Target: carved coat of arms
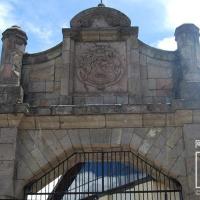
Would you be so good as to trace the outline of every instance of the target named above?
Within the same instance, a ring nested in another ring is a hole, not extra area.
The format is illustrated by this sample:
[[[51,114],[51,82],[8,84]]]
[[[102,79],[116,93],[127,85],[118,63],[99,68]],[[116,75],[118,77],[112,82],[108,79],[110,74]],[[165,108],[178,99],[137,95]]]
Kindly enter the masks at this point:
[[[124,72],[124,70],[120,55],[117,50],[113,48],[109,45],[103,45],[97,44],[99,45],[93,45],[85,51],[79,55],[76,61],[76,72],[79,80],[85,85],[89,85],[96,88],[100,90],[104,90],[105,88],[115,84],[120,80]]]

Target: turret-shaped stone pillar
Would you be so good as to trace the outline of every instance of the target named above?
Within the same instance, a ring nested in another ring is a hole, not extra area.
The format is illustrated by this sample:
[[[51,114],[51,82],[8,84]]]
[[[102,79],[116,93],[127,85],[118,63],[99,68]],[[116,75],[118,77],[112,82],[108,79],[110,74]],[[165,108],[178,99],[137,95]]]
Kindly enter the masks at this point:
[[[175,40],[176,38],[178,48],[178,52],[181,74],[178,74],[183,77],[181,77],[180,90],[181,98],[185,99],[200,98],[200,95],[196,96],[197,95],[191,95],[192,90],[196,92],[195,88],[200,87],[200,55],[199,34],[199,28],[193,24],[184,24],[176,28],[175,35]]]
[[[23,101],[23,91],[21,86],[20,85],[21,74],[22,62],[23,54],[25,53],[25,49],[27,42],[27,37],[25,32],[21,30],[21,28],[17,26],[11,26],[13,27],[7,29],[2,35],[3,35],[2,40],[3,43],[2,48],[1,63],[0,68],[0,104],[13,104],[18,103]]]
[[[25,51],[25,49],[27,42],[27,37],[25,32],[21,30],[21,28],[17,26],[12,26],[12,27],[6,30],[2,35],[3,35],[2,40],[3,44],[2,51],[1,59],[0,80],[0,84],[13,85],[20,85],[21,70],[22,62],[22,58]]]

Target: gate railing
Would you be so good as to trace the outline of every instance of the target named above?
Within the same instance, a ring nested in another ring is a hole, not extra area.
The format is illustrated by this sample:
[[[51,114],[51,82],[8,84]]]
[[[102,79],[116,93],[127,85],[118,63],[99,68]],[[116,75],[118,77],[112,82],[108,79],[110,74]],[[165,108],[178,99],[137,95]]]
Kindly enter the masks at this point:
[[[78,152],[73,154],[50,171],[38,179],[34,181],[25,187],[25,199],[32,200],[68,200],[91,199],[98,199],[107,200],[114,199],[152,200],[182,200],[182,192],[181,185],[175,180],[165,174],[155,167],[148,163],[137,155],[129,151],[114,151],[110,152]]]

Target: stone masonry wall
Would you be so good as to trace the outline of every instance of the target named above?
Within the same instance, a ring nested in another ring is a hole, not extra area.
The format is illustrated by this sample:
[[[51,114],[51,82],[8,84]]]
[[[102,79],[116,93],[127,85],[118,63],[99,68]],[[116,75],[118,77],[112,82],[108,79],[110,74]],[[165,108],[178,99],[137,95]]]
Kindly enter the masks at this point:
[[[196,139],[200,139],[198,134],[199,122],[199,115],[200,111],[194,110],[178,110],[174,112],[145,113],[141,114],[137,113],[123,114],[114,114],[86,115],[75,116],[71,115],[40,116],[29,116],[23,117],[19,125],[17,157],[17,169],[14,177],[17,188],[15,188],[15,196],[21,197],[23,189],[25,185],[43,174],[60,162],[74,151],[94,151],[98,150],[105,151],[110,151],[118,149],[130,150],[136,152],[146,160],[162,170],[169,175],[180,181],[182,185],[185,199],[195,199],[194,192],[194,158],[195,148],[194,144]],[[3,119],[1,115],[1,124],[6,123]]]
[[[172,52],[158,50],[141,43],[134,49],[134,44],[129,43],[131,47],[130,52],[130,59],[128,63],[128,70],[126,65],[124,65],[125,71],[124,77],[121,81],[123,82],[110,87],[104,91],[99,91],[92,87],[90,91],[85,90],[81,83],[80,79],[76,75],[75,68],[72,77],[68,78],[74,80],[74,92],[69,97],[73,96],[73,102],[62,98],[61,93],[61,77],[63,70],[63,61],[61,55],[61,45],[45,53],[46,52],[36,55],[25,55],[23,63],[22,78],[22,83],[24,90],[24,101],[33,106],[42,106],[59,105],[71,103],[76,105],[93,104],[129,104],[156,103],[170,103],[174,95],[175,80],[174,80],[176,64],[176,55]],[[124,52],[125,57],[128,52]],[[124,85],[122,89],[120,85]]]
[[[135,153],[180,182],[183,188],[184,200],[196,200],[200,198],[195,193],[195,151],[195,140],[200,140],[200,98],[199,94],[200,82],[200,63],[199,28],[192,24],[185,24],[177,28],[175,33],[178,49],[173,52],[156,49],[149,46],[138,40],[138,27],[131,27],[130,19],[122,13],[111,8],[106,7],[101,4],[97,7],[89,9],[78,14],[71,20],[71,28],[63,28],[63,41],[55,47],[46,51],[35,54],[24,53],[27,40],[27,35],[17,25],[6,30],[3,34],[3,52],[0,69],[0,199],[23,199],[24,186],[43,175],[73,152],[82,151],[110,151],[126,149]]]
[[[55,105],[60,104],[60,92],[61,82],[60,78],[62,73],[62,61],[61,56],[62,44],[61,44],[51,50],[39,54],[29,55],[25,55],[23,62],[22,79],[22,83],[24,90],[24,101],[28,103],[33,106],[44,106]]]

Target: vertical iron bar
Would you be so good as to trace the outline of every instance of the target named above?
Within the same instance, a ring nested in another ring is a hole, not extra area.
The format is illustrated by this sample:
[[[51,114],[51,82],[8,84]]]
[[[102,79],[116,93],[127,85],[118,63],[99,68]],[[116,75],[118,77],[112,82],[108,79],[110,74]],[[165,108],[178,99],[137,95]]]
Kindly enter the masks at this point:
[[[137,155],[137,169],[136,167],[137,173],[137,179],[139,182],[139,172],[138,169],[139,171],[138,163],[139,165],[138,157]],[[141,197],[140,193],[138,193],[139,199],[140,200],[141,198],[139,197]],[[139,184],[138,187],[138,192],[140,189],[139,188]]]
[[[132,163],[133,171],[133,181],[135,181],[135,172],[136,174],[135,169],[135,162],[137,162],[137,159],[135,159],[135,155],[134,154],[130,154],[132,155],[132,159],[133,165]],[[134,200],[136,199],[135,194],[136,196],[135,192],[136,188],[135,184],[133,189],[134,191]],[[137,177],[136,178],[137,180]]]
[[[97,178],[99,175],[99,153],[97,153]],[[99,190],[98,183],[99,179],[97,179],[97,192],[99,192]]]
[[[166,191],[165,194],[165,200],[168,200],[168,196]]]
[[[88,171],[87,169],[88,173],[87,171],[88,175],[88,181],[87,185],[88,189],[88,197],[89,195],[90,188],[89,188],[90,174],[90,169],[89,156],[89,152],[88,154],[88,158],[87,156],[88,160],[87,159],[88,167]]]
[[[147,199],[149,199],[148,186],[148,181],[146,181],[146,187],[147,195]],[[144,162],[145,166],[145,172],[147,178],[149,176],[147,170],[147,164],[145,163]]]
[[[102,152],[102,192],[104,192],[104,152]]]

